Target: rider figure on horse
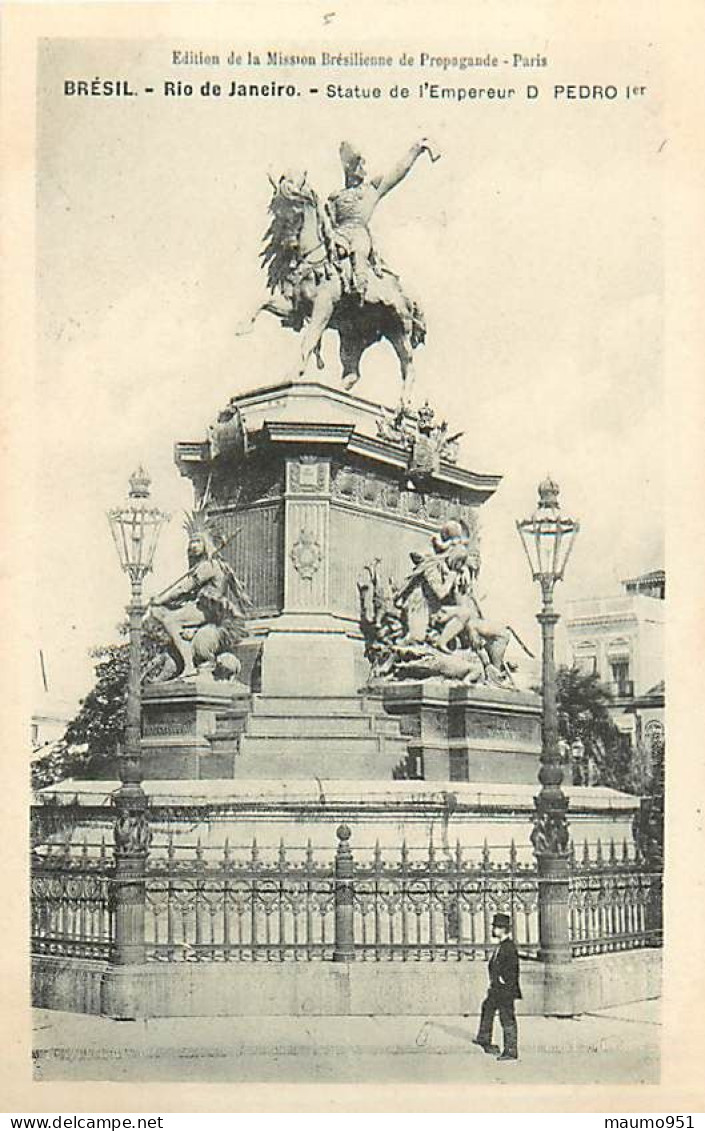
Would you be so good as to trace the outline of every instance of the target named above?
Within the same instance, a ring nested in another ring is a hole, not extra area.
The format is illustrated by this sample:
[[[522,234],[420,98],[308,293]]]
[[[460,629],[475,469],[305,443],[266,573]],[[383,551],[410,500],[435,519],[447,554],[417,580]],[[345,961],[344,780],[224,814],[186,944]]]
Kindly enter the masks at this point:
[[[404,157],[387,174],[368,178],[365,159],[350,143],[343,141],[339,148],[345,179],[345,188],[329,197],[327,209],[333,229],[333,240],[339,256],[350,259],[352,274],[352,288],[362,300],[373,297],[368,294],[372,273],[381,279],[385,268],[375,249],[369,227],[372,216],[380,200],[406,176],[417,159],[425,150],[434,162],[438,155],[426,138],[413,145]]]
[[[406,155],[384,176],[368,177],[363,157],[347,142],[340,146],[346,186],[323,203],[308,183],[306,174],[287,173],[276,181],[270,176],[273,192],[269,207],[270,220],[260,257],[267,274],[268,295],[237,333],[249,332],[260,312],[267,311],[301,336],[298,361],[286,378],[296,381],[304,375],[310,356],[315,355],[320,369],[324,365],[320,351],[322,335],[328,328],[338,332],[342,387],[349,391],[360,378],[360,360],[366,349],[385,338],[398,356],[404,399],[408,399],[413,383],[413,352],[426,338],[425,320],[419,304],[405,294],[399,279],[382,261],[375,249],[368,225],[380,200],[406,176],[420,155],[426,151],[434,162],[439,157],[425,138],[413,145]]]

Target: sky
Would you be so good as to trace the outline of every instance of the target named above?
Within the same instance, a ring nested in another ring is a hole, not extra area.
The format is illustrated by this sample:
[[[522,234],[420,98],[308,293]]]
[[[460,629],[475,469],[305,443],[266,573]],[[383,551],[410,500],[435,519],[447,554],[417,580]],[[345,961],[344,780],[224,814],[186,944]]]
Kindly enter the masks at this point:
[[[182,514],[191,504],[191,489],[172,463],[174,442],[199,439],[230,396],[280,379],[295,359],[298,338],[264,315],[250,337],[236,338],[235,327],[263,295],[258,261],[270,192],[267,174],[302,168],[322,196],[341,186],[338,145],[344,137],[361,147],[373,172],[390,167],[417,137],[430,136],[443,156],[433,165],[424,158],[380,207],[372,224],[382,254],[427,313],[428,339],[416,354],[418,402],[428,398],[453,431],[463,431],[460,463],[471,470],[503,475],[499,490],[481,512],[482,566],[479,590],[489,617],[510,621],[525,640],[538,644],[537,604],[514,523],[534,510],[537,484],[548,471],[560,484],[563,509],[579,519],[582,527],[558,602],[617,592],[622,578],[663,565],[663,484],[661,123],[657,70],[648,44],[632,44],[628,73],[648,78],[652,95],[639,103],[527,103],[333,102],[305,97],[291,102],[188,99],[67,99],[60,94],[65,76],[126,76],[137,86],[167,78],[231,80],[232,72],[172,67],[165,42],[46,41],[39,56],[37,139],[37,309],[35,531],[37,646],[43,649],[52,694],[73,703],[91,687],[90,647],[113,640],[128,596],[104,513],[123,498],[129,474],[140,461],[151,471],[154,499],[173,515],[157,553],[153,583],[157,590],[184,568]],[[580,82],[623,72],[627,63],[616,44],[604,43],[592,62],[558,41],[550,45],[550,82],[568,74]],[[356,394],[393,405],[400,394],[395,357],[384,343],[367,352]],[[324,338],[325,382],[338,382],[335,334]],[[466,84],[508,81],[464,72]],[[209,41],[188,47],[226,51]]]

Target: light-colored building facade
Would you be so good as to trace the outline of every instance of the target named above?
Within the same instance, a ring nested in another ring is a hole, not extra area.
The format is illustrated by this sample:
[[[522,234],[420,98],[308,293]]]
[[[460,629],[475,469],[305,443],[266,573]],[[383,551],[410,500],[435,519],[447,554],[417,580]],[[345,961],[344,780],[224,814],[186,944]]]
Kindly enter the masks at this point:
[[[50,688],[47,665],[44,654],[41,650],[38,655],[38,664],[35,675],[34,700],[35,704],[30,723],[30,745],[33,758],[44,753],[63,737],[68,723],[75,713],[75,705],[54,693]]]
[[[62,738],[72,716],[69,706],[65,702],[56,700],[51,702],[43,702],[32,715],[30,737],[32,751],[34,755],[40,754]]]
[[[634,747],[641,743],[649,750],[656,736],[663,736],[664,704],[664,661],[665,571],[656,570],[623,581],[623,593],[614,596],[579,599],[569,603],[566,609],[565,625],[569,648],[569,661],[585,673],[595,673],[612,693],[614,704],[612,712],[615,724],[629,737]]]

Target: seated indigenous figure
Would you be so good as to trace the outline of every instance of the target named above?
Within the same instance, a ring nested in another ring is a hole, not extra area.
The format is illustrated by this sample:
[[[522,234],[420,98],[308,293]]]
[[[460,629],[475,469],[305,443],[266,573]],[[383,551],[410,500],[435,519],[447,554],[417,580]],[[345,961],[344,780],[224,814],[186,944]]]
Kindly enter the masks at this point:
[[[239,674],[240,664],[229,650],[247,635],[245,618],[252,605],[251,600],[234,572],[216,548],[213,533],[203,512],[197,511],[186,519],[185,528],[189,536],[187,572],[150,603],[147,612],[164,628],[169,640],[169,652],[173,662],[171,675],[160,674],[157,678],[187,678],[203,670],[214,672],[218,667],[231,677]]]

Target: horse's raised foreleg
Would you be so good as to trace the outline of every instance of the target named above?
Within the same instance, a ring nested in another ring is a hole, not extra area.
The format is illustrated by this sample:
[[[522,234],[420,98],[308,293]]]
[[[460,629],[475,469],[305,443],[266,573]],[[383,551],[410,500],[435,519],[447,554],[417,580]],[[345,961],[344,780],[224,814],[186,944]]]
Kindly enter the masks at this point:
[[[294,378],[301,378],[304,374],[311,355],[315,352],[317,356],[318,367],[321,368],[320,348],[322,335],[329,323],[333,312],[336,299],[335,290],[320,288],[316,296],[311,315],[302,334],[299,362],[294,374]]]
[[[292,302],[282,296],[274,296],[261,303],[250,317],[237,325],[235,331],[235,336],[243,336],[252,332],[255,323],[260,314],[264,312],[270,313],[282,320],[290,317],[292,313]],[[316,357],[317,368],[320,370],[324,368],[325,364],[321,355],[320,342],[312,351]]]
[[[235,336],[243,336],[252,332],[255,323],[261,312],[268,312],[281,319],[289,317],[292,311],[292,302],[282,295],[275,295],[268,298],[256,307],[252,315],[237,325],[235,331]]]

